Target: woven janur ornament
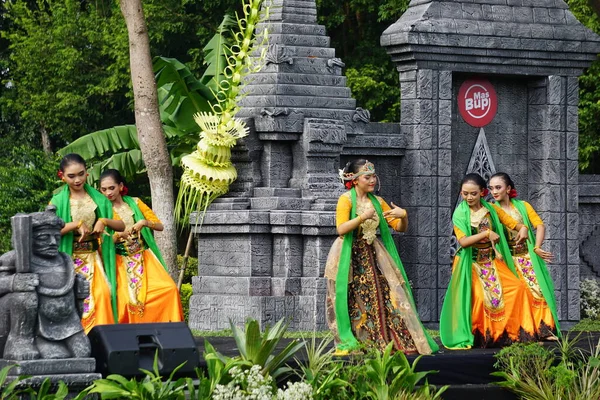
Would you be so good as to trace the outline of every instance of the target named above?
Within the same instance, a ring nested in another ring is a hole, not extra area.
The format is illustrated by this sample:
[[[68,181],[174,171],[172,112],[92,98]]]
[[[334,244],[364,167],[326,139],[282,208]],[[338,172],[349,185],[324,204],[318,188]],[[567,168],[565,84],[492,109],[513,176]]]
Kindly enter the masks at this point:
[[[248,135],[248,129],[243,122],[235,118],[230,117],[228,122],[220,121],[225,115],[217,115],[205,113],[199,113],[194,116],[195,121],[201,127],[200,140],[194,152],[182,158],[182,166],[184,170],[181,179],[181,184],[178,197],[178,203],[183,203],[186,207],[185,213],[186,217],[197,206],[197,211],[205,210],[212,201],[228,192],[230,185],[237,179],[237,172],[231,161],[231,148],[235,145],[237,140]]]

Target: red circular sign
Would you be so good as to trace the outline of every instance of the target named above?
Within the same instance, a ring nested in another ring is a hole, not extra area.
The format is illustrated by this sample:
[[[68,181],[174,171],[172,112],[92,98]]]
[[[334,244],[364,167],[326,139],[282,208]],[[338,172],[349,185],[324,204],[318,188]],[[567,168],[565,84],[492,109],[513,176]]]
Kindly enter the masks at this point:
[[[489,124],[495,116],[497,111],[497,96],[493,86],[489,81],[482,79],[467,79],[461,86],[459,90],[458,101],[458,105],[459,111],[464,120],[470,125],[476,127],[483,127]]]

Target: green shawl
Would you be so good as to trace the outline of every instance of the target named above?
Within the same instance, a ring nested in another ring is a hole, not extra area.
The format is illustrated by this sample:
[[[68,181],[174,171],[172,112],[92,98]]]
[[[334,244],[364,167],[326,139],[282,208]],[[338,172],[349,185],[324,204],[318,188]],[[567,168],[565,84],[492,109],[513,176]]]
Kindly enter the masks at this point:
[[[536,254],[533,250],[535,246],[535,238],[533,234],[533,228],[530,221],[525,207],[525,203],[521,200],[511,199],[511,202],[523,218],[524,223],[528,228],[528,232],[529,236],[527,242],[528,249],[532,264],[542,293],[552,313],[554,320],[558,337],[561,336],[560,328],[554,293],[554,286],[544,260]]]
[[[155,255],[161,263],[166,271],[167,269],[166,264],[163,259],[161,254],[157,246],[153,235],[151,231],[148,227],[144,227],[140,230],[144,241],[149,248]],[[128,204],[134,213],[134,221],[137,222],[141,220],[145,219],[143,214],[138,205],[135,199],[129,196],[123,196],[122,198],[125,203]]]
[[[440,320],[440,339],[445,347],[451,349],[467,349],[472,347],[474,340],[472,332],[471,317],[472,247],[459,249],[455,257],[454,268],[450,282],[444,300]],[[500,240],[496,246],[510,270],[517,275],[505,235],[497,213],[491,204],[481,198],[481,204],[489,210],[492,230],[500,236]],[[453,213],[453,224],[469,237],[471,233],[470,216],[470,209],[466,201],[462,201]]]
[[[106,226],[107,235],[102,241],[101,251],[104,268],[107,277],[111,288],[111,300],[114,320],[118,322],[117,303],[115,253],[115,247],[112,238],[113,230]],[[96,212],[97,218],[102,218],[113,219],[113,214],[112,205],[110,201],[94,188],[85,183],[84,189],[97,206]],[[50,203],[56,205],[57,209],[57,215],[66,223],[72,222],[70,206],[70,191],[67,184],[59,192],[52,197]],[[62,236],[59,250],[73,256],[73,233],[72,231]]]
[[[360,344],[354,336],[352,332],[348,308],[348,285],[349,271],[351,260],[352,247],[354,236],[354,231],[350,231],[344,236],[336,280],[336,300],[335,304],[336,318],[340,342],[337,346],[339,350],[351,350],[359,348]],[[380,233],[384,246],[396,264],[405,281],[408,294],[414,313],[418,313],[415,305],[410,285],[398,253],[380,204],[376,197],[369,193],[368,195],[379,217],[379,225]],[[352,206],[350,214],[350,219],[356,218],[356,206],[357,204],[355,187],[350,190]],[[424,333],[433,352],[437,351],[438,347],[434,340],[430,337],[426,330],[422,327]]]

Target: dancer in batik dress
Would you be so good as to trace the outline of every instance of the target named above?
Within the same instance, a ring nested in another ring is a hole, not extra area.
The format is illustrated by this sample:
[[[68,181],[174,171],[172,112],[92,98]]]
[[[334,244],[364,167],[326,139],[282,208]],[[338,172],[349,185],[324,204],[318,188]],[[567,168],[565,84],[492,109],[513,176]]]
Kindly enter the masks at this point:
[[[545,227],[541,219],[533,208],[528,202],[516,199],[517,193],[514,183],[508,174],[501,172],[495,174],[490,178],[489,185],[492,195],[496,201],[495,205],[500,207],[508,214],[520,223],[528,226],[528,238],[520,243],[516,241],[517,231],[506,228],[507,238],[513,261],[520,279],[527,285],[536,329],[540,339],[555,340],[560,333],[557,316],[553,282],[546,266],[546,262],[551,262],[553,254],[541,248],[545,237]]]
[[[393,204],[391,208],[382,198],[372,194],[378,181],[373,164],[365,160],[357,160],[347,164],[340,176],[348,191],[339,198],[336,211],[336,225],[339,236],[333,244],[328,257],[325,274],[328,279],[327,320],[335,338],[338,356],[367,347],[383,349],[392,341],[395,350],[410,353],[431,354],[439,349],[420,322],[409,284],[388,226],[398,231],[406,231],[408,224],[407,211]],[[382,242],[375,236],[379,227]]]
[[[163,231],[163,225],[151,209],[138,198],[127,196],[127,189],[120,173],[113,168],[102,172],[100,179],[101,192],[112,202],[115,217],[123,220],[126,227],[125,232],[115,233],[118,292],[118,323],[178,322],[183,320],[183,315],[179,292],[173,280],[166,270],[165,263],[153,237],[152,231]]]
[[[454,258],[452,274],[443,305],[440,321],[440,335],[443,346],[452,349],[462,349],[474,347],[497,347],[509,345],[515,342],[525,342],[537,340],[536,328],[534,323],[528,289],[524,282],[520,280],[514,266],[504,231],[504,226],[517,231],[516,242],[519,243],[528,237],[527,227],[512,218],[502,210],[489,204],[482,198],[488,193],[484,179],[479,174],[468,174],[461,183],[461,195],[463,199],[453,214],[454,232],[461,247]]]
[[[126,228],[123,222],[113,219],[112,205],[101,193],[86,183],[87,175],[85,162],[80,155],[72,153],[65,156],[60,162],[59,177],[67,184],[49,201],[57,207],[57,215],[66,223],[61,232],[62,236],[59,250],[72,256],[76,272],[84,276],[90,284],[90,295],[84,300],[82,322],[86,334],[96,325],[116,323],[117,317],[115,254],[115,248],[111,237],[114,231],[122,231]]]

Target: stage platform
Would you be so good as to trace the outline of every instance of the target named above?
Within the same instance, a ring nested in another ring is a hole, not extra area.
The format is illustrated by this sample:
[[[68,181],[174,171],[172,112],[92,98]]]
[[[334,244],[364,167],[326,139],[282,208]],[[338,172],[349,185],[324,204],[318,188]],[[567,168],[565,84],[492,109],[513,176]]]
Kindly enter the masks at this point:
[[[495,355],[500,349],[447,350],[440,345],[440,352],[430,356],[425,356],[420,359],[417,365],[418,371],[436,370],[440,372],[428,376],[429,383],[437,386],[450,385],[449,389],[442,396],[444,400],[513,400],[518,397],[492,383],[498,379],[490,375],[494,371]],[[227,356],[234,356],[238,354],[233,337],[195,337],[201,355],[204,350],[204,340],[207,339],[218,351]],[[600,338],[600,333],[583,333],[578,342],[578,347],[589,350],[597,345]],[[283,349],[291,339],[282,339],[277,348]],[[544,342],[540,345],[551,347],[557,345],[552,342]],[[302,350],[297,355],[298,359],[303,360]],[[411,363],[417,356],[408,356]],[[206,365],[202,359],[201,367],[205,369]],[[570,337],[576,337],[572,333]]]

